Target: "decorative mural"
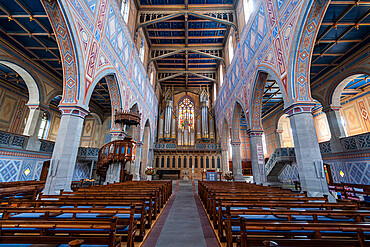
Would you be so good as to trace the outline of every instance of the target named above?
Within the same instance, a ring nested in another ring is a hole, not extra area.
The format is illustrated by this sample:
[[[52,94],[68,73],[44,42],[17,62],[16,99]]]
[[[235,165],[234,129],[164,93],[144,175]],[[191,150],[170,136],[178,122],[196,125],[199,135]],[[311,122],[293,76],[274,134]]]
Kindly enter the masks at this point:
[[[249,20],[244,29],[237,47],[235,53],[233,60],[230,65],[225,76],[224,82],[219,91],[219,95],[216,101],[215,106],[217,129],[221,133],[223,121],[225,117],[229,126],[231,126],[232,116],[231,112],[237,99],[243,96],[245,98],[241,102],[247,114],[251,118],[255,117],[250,113],[250,106],[255,105],[259,97],[253,97],[257,74],[262,71],[272,75],[279,85],[283,95],[284,101],[286,107],[299,103],[312,103],[307,78],[312,47],[314,41],[324,13],[329,1],[311,1],[309,6],[303,7],[304,1],[295,0],[287,1],[279,1],[265,0],[256,2],[256,9]],[[298,56],[295,61],[291,55],[293,50]],[[302,22],[301,26],[297,25],[303,20],[307,20]],[[249,103],[246,99],[252,99]],[[294,71],[298,68],[298,72]]]
[[[141,131],[143,131],[144,123],[149,119],[152,132],[150,136],[154,136],[154,130],[156,125],[157,109],[158,101],[143,65],[139,58],[138,53],[129,31],[120,13],[116,0],[63,0],[58,3],[53,0],[50,4],[47,0],[43,2],[54,26],[54,29],[58,31],[59,45],[63,52],[64,67],[68,64],[75,64],[70,66],[69,74],[66,76],[64,96],[60,106],[78,106],[87,109],[89,99],[96,84],[100,79],[108,75],[114,75],[117,84],[118,94],[111,95],[111,101],[119,100],[120,104],[124,110],[128,110],[133,103],[137,101],[139,109],[142,114]],[[59,10],[59,3],[61,4],[66,16],[70,23],[66,23]],[[76,68],[80,73],[81,78],[72,77]],[[72,53],[77,59],[73,60],[68,58],[68,53]]]
[[[31,180],[39,180],[41,172],[44,159],[31,158],[15,157],[6,156],[0,155],[0,182],[22,181]]]

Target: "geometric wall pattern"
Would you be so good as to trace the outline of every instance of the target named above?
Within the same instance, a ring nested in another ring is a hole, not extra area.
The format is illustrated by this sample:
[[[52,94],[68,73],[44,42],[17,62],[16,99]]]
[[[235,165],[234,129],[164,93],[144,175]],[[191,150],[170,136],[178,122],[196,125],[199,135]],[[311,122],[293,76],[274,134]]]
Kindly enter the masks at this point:
[[[78,163],[80,162],[76,163],[73,179],[73,181],[76,181],[84,179],[88,179],[90,176],[91,162],[87,163]]]
[[[278,179],[282,182],[298,181],[299,179],[298,172],[298,168],[296,164],[292,164],[294,165],[287,165],[283,171],[279,174]]]
[[[336,183],[342,183],[340,182],[346,183],[363,184],[370,185],[370,160],[362,160],[364,161],[348,162],[336,161],[330,164],[332,172],[333,180]]]
[[[0,156],[0,182],[22,181],[35,180],[39,180],[43,164],[46,159],[24,157]],[[75,170],[73,180],[79,180],[89,178],[90,174],[91,163],[76,163]]]
[[[325,163],[330,165],[333,181],[335,183],[346,183],[361,184],[370,185],[370,160],[365,160],[361,161],[352,162],[334,161],[330,161],[332,162],[325,161]],[[298,174],[298,170],[296,165],[290,166],[292,165],[287,165],[283,171],[282,171],[278,177],[280,181],[285,182],[289,182],[292,180],[299,180]]]
[[[2,182],[4,182],[17,181],[17,180],[22,162],[21,160],[12,160],[0,159],[0,178]]]
[[[18,157],[0,156],[0,182],[22,181],[31,180],[38,180],[40,176],[44,159],[33,158],[19,159]]]

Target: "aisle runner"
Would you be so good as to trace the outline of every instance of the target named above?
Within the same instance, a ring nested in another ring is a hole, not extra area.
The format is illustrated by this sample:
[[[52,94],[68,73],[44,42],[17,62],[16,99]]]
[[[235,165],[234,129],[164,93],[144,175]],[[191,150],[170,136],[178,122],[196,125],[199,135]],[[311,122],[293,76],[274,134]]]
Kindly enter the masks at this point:
[[[206,214],[203,207],[202,208],[201,202],[196,191],[195,184],[194,180],[193,182],[192,180],[192,188],[195,201],[197,207],[200,220],[202,227],[203,233],[207,246],[208,247],[214,246],[218,246],[218,243],[211,226],[209,222]]]
[[[218,246],[216,238],[214,235],[205,213],[201,205],[197,195],[195,183],[190,181],[177,181],[175,192],[153,229],[143,247],[165,247],[169,246],[174,247],[213,247]]]
[[[157,221],[154,227],[150,233],[143,246],[144,247],[150,247],[155,246],[157,242],[168,216],[176,197],[179,189],[179,181],[177,181],[176,184],[175,190],[172,196],[168,202],[166,206],[161,215]]]

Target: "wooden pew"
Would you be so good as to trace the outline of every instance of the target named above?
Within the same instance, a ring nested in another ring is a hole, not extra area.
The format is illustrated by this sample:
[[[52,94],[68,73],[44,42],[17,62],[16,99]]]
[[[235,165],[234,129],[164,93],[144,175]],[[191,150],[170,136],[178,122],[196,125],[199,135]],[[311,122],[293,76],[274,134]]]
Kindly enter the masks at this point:
[[[246,219],[247,224],[256,223],[279,223],[290,222],[313,223],[328,223],[336,225],[344,222],[349,223],[360,223],[365,222],[370,215],[370,210],[330,210],[296,209],[245,209],[235,208],[233,209],[228,206],[224,215],[225,220],[224,227],[218,232],[222,235],[224,230],[228,246],[232,246],[233,239],[241,232],[237,230],[240,225],[240,217]],[[284,233],[280,235],[290,235]],[[314,238],[314,235],[310,236]]]
[[[117,233],[117,224],[118,218],[114,217],[113,218],[101,220],[99,222],[86,220],[74,220],[62,221],[42,220],[38,221],[24,220],[0,220],[1,234],[0,243],[5,244],[65,244],[77,238],[84,240],[84,244],[93,244],[111,247],[116,247],[121,246],[121,239]],[[127,246],[133,247],[133,242],[128,241]]]
[[[94,242],[92,238],[88,239],[84,238],[88,235],[88,223],[101,225],[111,217],[118,216],[115,234],[128,242],[128,246],[133,246],[134,241],[142,241],[145,236],[145,229],[149,229],[152,225],[152,220],[156,219],[157,215],[164,206],[172,194],[172,181],[151,182],[143,181],[126,181],[128,182],[78,188],[73,192],[67,192],[61,191],[60,195],[40,195],[37,200],[23,200],[19,198],[15,198],[0,205],[0,212],[2,216],[1,222],[19,221],[23,221],[25,230],[25,234],[36,234],[37,238],[34,243],[48,243],[44,235],[45,232],[52,236],[53,241],[65,244],[72,240],[80,239],[80,237],[85,240],[84,244],[94,244],[100,242]],[[62,222],[69,223],[78,221],[86,223],[86,230],[84,224],[81,229],[73,228],[68,229],[61,226]],[[7,231],[5,235],[10,236],[7,241],[18,242],[14,234],[17,227],[10,227]],[[52,222],[57,223],[62,228],[57,231],[50,228],[45,222]],[[47,226],[38,228],[35,231],[34,227],[26,227],[32,222]],[[133,231],[128,227],[132,214],[134,218]],[[101,240],[105,238],[106,242],[109,236],[102,234]],[[22,243],[26,238],[21,237],[18,243]],[[70,237],[59,238],[63,234]],[[98,231],[107,232],[105,228]],[[95,227],[95,225],[90,225],[90,227]]]
[[[342,241],[340,246],[362,246],[367,243],[366,237],[370,234],[368,222],[370,215],[370,209],[356,202],[344,201],[337,203],[329,203],[326,197],[308,197],[306,193],[252,184],[236,182],[237,183],[200,181],[198,185],[199,196],[210,219],[213,219],[213,226],[218,232],[219,239],[226,242],[229,247],[239,239],[238,244],[241,244],[241,224],[240,215],[244,218],[246,226],[244,234],[248,233],[248,241],[242,246],[263,246],[266,239],[265,246],[270,246],[270,240],[278,239],[281,244],[285,244],[281,239],[289,241],[287,246],[301,246],[297,241],[301,241],[305,244],[317,243],[321,246],[331,246],[327,243],[333,243],[337,240]],[[299,226],[297,222],[312,227],[320,227],[315,230],[295,230],[294,226]],[[344,226],[346,230],[332,229],[328,228],[331,224]],[[348,232],[350,224],[358,226],[361,230]],[[280,228],[281,223],[287,224],[292,222],[293,230],[289,230],[289,225]],[[249,229],[250,224],[259,226],[255,229]],[[268,230],[264,229],[263,225],[271,226]],[[273,227],[279,227],[279,230],[273,230]],[[342,242],[344,236],[349,238]],[[305,240],[295,238],[299,236]],[[243,235],[244,241],[247,235]],[[316,223],[321,225],[310,225]]]
[[[263,242],[267,240],[278,244],[278,246],[313,246],[317,247],[338,246],[362,246],[360,247],[369,246],[370,227],[370,223],[336,222],[335,224],[326,222],[322,223],[314,222],[315,223],[305,222],[290,222],[250,222],[241,216],[240,221],[240,247],[255,246],[264,246]]]
[[[26,186],[6,187],[0,188],[0,202],[6,202],[10,200],[16,199],[21,200],[35,200],[38,194],[42,191],[43,187],[44,186],[36,185],[24,185]]]

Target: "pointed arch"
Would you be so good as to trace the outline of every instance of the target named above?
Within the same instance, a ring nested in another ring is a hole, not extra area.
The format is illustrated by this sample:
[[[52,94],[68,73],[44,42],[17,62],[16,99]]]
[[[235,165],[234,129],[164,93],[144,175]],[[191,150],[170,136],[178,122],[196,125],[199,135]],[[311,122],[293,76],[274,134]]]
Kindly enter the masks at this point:
[[[262,130],[261,115],[262,104],[262,100],[265,84],[267,80],[268,74],[264,72],[261,71],[257,72],[257,73],[255,81],[254,86],[252,89],[250,106],[249,122],[250,126],[250,130]]]
[[[244,111],[242,106],[239,101],[236,101],[234,108],[233,114],[232,127],[232,134],[231,138],[232,142],[241,142],[240,137],[241,119],[242,115],[244,115],[245,118],[245,111]]]

